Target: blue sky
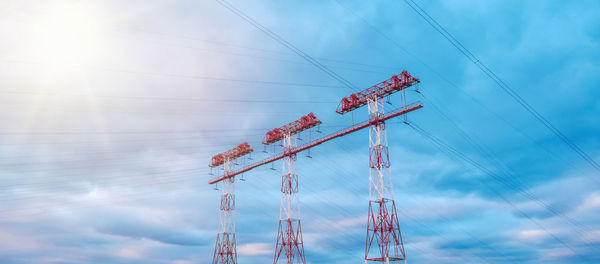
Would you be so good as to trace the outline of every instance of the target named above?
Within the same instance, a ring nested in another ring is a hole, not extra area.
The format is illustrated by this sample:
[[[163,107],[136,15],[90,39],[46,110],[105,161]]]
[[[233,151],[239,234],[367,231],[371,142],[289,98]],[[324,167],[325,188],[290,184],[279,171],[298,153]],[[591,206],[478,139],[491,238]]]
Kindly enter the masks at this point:
[[[218,225],[219,192],[207,184],[209,157],[247,140],[256,149],[255,160],[266,157],[260,144],[265,132],[313,111],[323,122],[324,134],[346,127],[349,118],[334,113],[339,101],[352,91],[214,1],[5,1],[0,4],[0,117],[0,180],[0,263],[210,263]],[[411,91],[408,99],[422,101],[426,107],[408,115],[411,121],[486,169],[486,173],[440,147],[398,120],[387,123],[395,196],[409,263],[597,263],[600,244],[600,173],[551,133],[453,47],[403,1],[230,1],[233,5],[358,87],[366,88],[406,69],[420,80],[424,98]],[[563,133],[596,161],[600,163],[600,91],[600,3],[594,1],[443,1],[414,0]],[[311,150],[312,159],[298,158],[302,221],[307,263],[362,263],[368,202],[368,133],[363,130]],[[274,171],[264,166],[244,175],[246,181],[236,183],[237,210],[236,226],[240,264],[272,262],[279,212],[281,162]],[[355,110],[354,120],[367,119],[366,109]]]

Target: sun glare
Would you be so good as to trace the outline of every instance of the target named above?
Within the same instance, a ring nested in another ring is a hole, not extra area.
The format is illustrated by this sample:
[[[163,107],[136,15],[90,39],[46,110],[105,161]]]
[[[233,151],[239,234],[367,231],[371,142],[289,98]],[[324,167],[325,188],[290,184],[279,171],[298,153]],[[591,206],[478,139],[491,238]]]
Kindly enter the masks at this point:
[[[87,64],[92,63],[100,57],[103,49],[101,26],[98,20],[94,18],[94,14],[80,5],[64,5],[66,6],[55,7],[39,19],[35,24],[34,40],[36,47],[36,56],[41,60],[48,63]]]

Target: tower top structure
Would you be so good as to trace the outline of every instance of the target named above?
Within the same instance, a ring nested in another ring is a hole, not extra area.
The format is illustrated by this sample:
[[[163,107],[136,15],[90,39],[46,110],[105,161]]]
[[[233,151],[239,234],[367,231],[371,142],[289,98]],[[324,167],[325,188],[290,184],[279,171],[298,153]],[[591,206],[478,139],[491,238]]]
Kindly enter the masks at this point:
[[[342,99],[336,111],[339,114],[344,114],[368,104],[368,98],[381,98],[385,97],[409,87],[415,84],[420,83],[419,79],[412,76],[405,70],[402,73],[394,75],[389,79],[375,85],[362,91],[352,94],[349,96]]]
[[[299,119],[295,121],[281,127],[271,130],[266,133],[265,138],[262,143],[268,145],[276,142],[283,139],[287,134],[296,134],[316,126],[322,123],[312,112],[307,115],[303,116]]]
[[[213,168],[222,165],[227,161],[225,160],[233,160],[253,152],[253,148],[246,142],[244,142],[236,147],[231,149],[227,151],[216,155],[212,157],[209,167]]]

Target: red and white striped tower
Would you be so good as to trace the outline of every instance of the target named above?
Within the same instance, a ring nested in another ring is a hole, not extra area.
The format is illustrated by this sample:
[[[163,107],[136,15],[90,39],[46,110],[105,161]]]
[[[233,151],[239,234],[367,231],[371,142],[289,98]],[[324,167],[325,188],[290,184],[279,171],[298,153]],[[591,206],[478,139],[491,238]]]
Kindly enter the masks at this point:
[[[406,100],[405,89],[419,83],[419,79],[412,76],[405,69],[403,72],[364,90],[343,98],[336,112],[340,114],[346,114],[367,104],[369,116],[368,124],[369,128],[369,165],[370,169],[369,180],[369,205],[365,254],[365,264],[369,262],[396,263],[402,261],[406,262],[406,258],[398,220],[393,193],[387,137],[385,130],[385,124],[386,116],[384,112],[383,99],[395,93],[400,92],[402,107],[391,112],[401,113],[407,113],[423,106],[419,103],[407,105]]]
[[[420,82],[418,78],[411,76],[407,71],[403,72],[373,86],[342,99],[336,112],[340,114],[345,114],[368,104],[369,117],[368,121],[356,124],[329,135],[296,147],[296,134],[322,123],[311,113],[295,121],[284,126],[267,132],[263,144],[269,145],[283,140],[284,152],[211,180],[208,184],[215,184],[229,179],[258,167],[283,159],[282,192],[280,218],[274,263],[278,262],[283,252],[288,263],[305,263],[297,196],[298,190],[298,177],[295,173],[296,154],[337,138],[347,135],[368,127],[370,140],[370,195],[365,256],[365,264],[370,261],[388,263],[406,262],[406,258],[394,201],[387,140],[385,129],[385,121],[411,112],[423,107],[423,103],[417,102],[407,104],[404,90]],[[402,106],[384,114],[383,99],[397,92],[401,95]],[[222,156],[216,155],[213,159],[212,168],[214,164],[221,164]]]
[[[273,264],[277,264],[281,259],[283,263],[290,264],[305,264],[305,258],[300,220],[300,215],[298,195],[298,176],[295,172],[296,153],[298,152],[297,145],[297,134],[316,126],[322,123],[312,112],[295,121],[267,132],[264,139],[263,144],[268,145],[282,141],[283,151],[283,162],[281,192],[279,224]]]
[[[383,99],[374,96],[368,96],[367,101],[369,116],[369,155],[370,159],[369,163],[370,169],[369,179],[370,183],[368,220],[365,256],[365,263],[369,262],[396,263],[403,261],[406,263],[406,258],[397,215],[393,193],[393,187],[390,166],[388,146],[387,138],[385,130],[385,121],[381,120],[384,115]]]
[[[219,220],[219,230],[217,237],[212,264],[237,264],[237,258],[236,242],[235,231],[235,177],[231,177],[223,181],[220,209]],[[223,165],[224,170],[224,174],[231,172],[233,163],[230,159],[226,159]]]
[[[281,192],[282,192],[280,203],[280,216],[274,260],[274,264],[276,264],[280,261],[287,264],[305,264],[305,259],[302,234],[301,229],[299,204],[298,195],[298,176],[295,172],[296,153],[290,151],[296,147],[296,134],[286,133],[282,141],[284,149],[284,153],[288,153],[283,161]]]
[[[254,151],[247,142],[245,142],[232,149],[220,154],[213,156],[209,167],[213,168],[222,166],[223,170],[223,177],[227,177],[223,182],[220,207],[219,222],[219,226],[212,263],[215,264],[237,264],[237,258],[236,242],[235,227],[235,177],[228,177],[234,170],[235,159],[239,158]]]

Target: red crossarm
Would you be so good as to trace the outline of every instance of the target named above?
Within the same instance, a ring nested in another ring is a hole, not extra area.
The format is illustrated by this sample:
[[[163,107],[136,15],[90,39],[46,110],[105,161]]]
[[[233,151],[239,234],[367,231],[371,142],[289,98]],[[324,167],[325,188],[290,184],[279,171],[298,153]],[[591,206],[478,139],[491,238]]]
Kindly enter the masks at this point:
[[[226,160],[233,160],[253,152],[253,150],[250,145],[246,142],[244,142],[236,147],[223,153],[218,154],[212,157],[211,162],[208,167],[216,167],[221,165],[225,163]]]
[[[419,79],[412,76],[405,70],[401,74],[393,76],[389,79],[357,93],[352,94],[349,96],[342,99],[336,111],[337,113],[342,114],[352,111],[367,104],[368,98],[373,97],[382,98],[409,87],[421,81]]]
[[[209,181],[209,184],[214,184],[224,180],[230,178],[266,164],[279,160],[287,156],[298,153],[334,139],[357,131],[368,127],[373,122],[381,122],[413,111],[422,108],[424,104],[418,102],[411,105],[394,110],[389,112],[378,120],[374,121],[365,121],[339,131],[329,135],[304,144],[279,154],[240,169],[239,170],[230,172],[218,178]]]
[[[284,138],[285,135],[288,134],[293,135],[318,125],[322,123],[313,113],[309,113],[309,114],[301,117],[300,119],[283,126],[279,128],[276,128],[266,133],[265,138],[262,143],[268,145],[276,142]]]

